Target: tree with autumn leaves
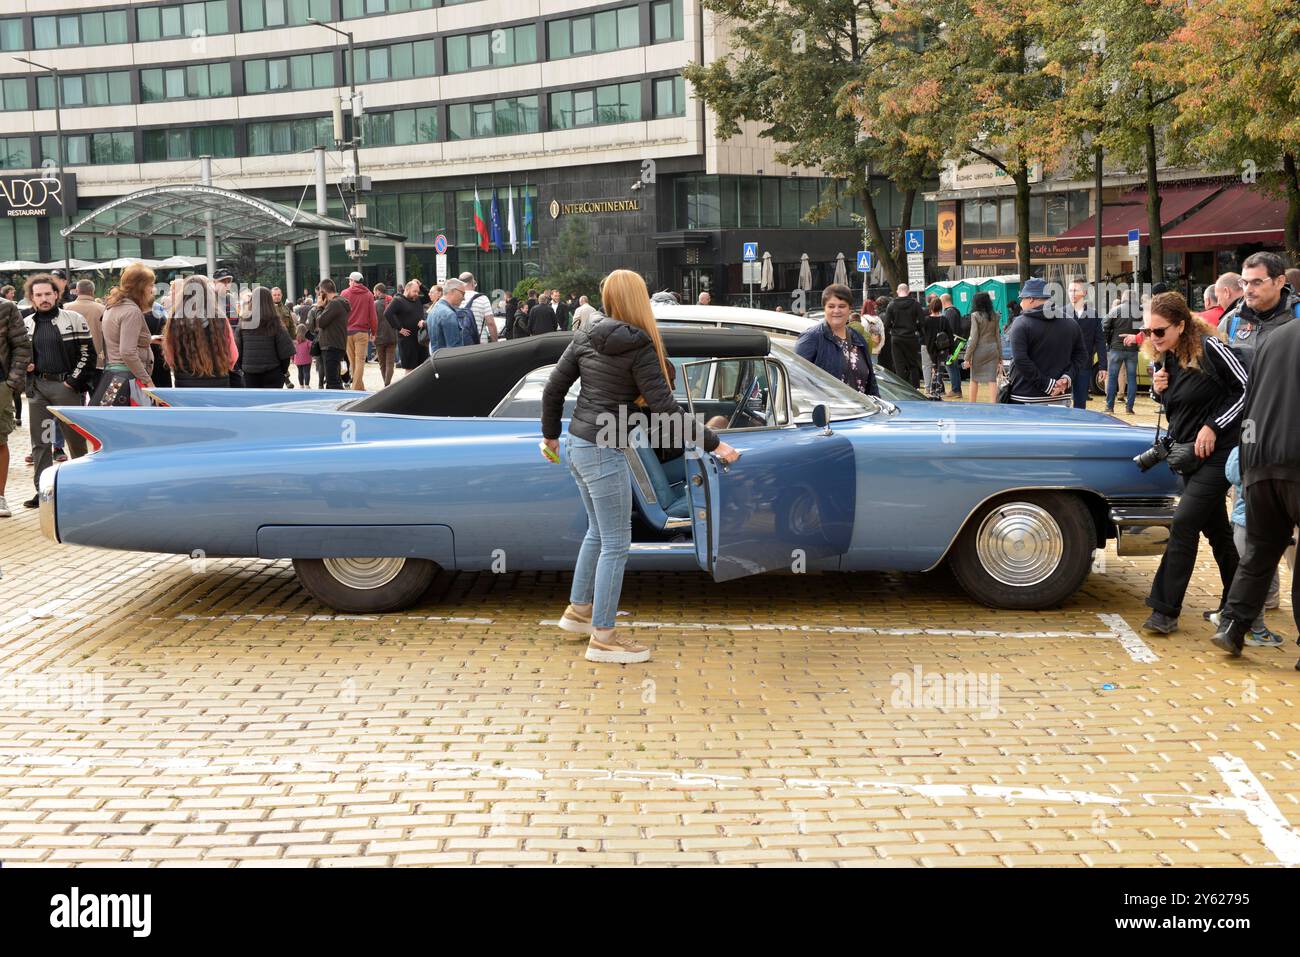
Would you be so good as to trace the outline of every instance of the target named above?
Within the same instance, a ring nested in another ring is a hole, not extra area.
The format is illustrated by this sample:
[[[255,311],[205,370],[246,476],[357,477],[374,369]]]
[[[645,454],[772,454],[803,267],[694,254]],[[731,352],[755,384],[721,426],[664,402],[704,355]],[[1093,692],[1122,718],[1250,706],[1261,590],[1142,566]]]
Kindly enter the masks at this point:
[[[1300,261],[1300,1],[1277,0],[896,0],[888,5],[854,0],[703,0],[732,30],[733,58],[687,69],[694,91],[718,114],[720,135],[735,134],[741,120],[756,120],[781,147],[783,160],[844,179],[863,204],[866,243],[881,254],[892,283],[903,273],[901,254],[876,217],[865,170],[885,176],[909,197],[942,161],[963,164],[982,159],[1002,169],[1016,185],[1018,268],[1028,275],[1030,172],[1039,163],[1049,172],[1068,166],[1072,175],[1088,174],[1098,145],[1105,150],[1107,166],[1144,172],[1155,278],[1163,271],[1158,181],[1161,164],[1191,162],[1235,174],[1288,197],[1286,244],[1292,261]],[[826,197],[811,219],[828,212],[834,198]]]

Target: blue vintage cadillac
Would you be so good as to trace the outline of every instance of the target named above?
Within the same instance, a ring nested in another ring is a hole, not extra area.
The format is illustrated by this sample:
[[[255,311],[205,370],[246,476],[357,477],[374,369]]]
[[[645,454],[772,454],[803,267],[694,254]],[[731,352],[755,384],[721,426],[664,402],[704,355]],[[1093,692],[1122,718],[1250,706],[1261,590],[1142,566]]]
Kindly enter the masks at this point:
[[[303,586],[322,603],[347,612],[380,612],[408,607],[424,594],[439,569],[508,571],[571,569],[587,520],[570,473],[538,453],[541,386],[571,337],[557,334],[444,351],[391,387],[375,394],[310,391],[156,390],[157,408],[59,408],[58,417],[89,439],[93,453],[45,471],[40,492],[41,523],[47,537],[69,544],[188,555],[290,559]],[[1178,486],[1168,468],[1139,472],[1130,459],[1151,445],[1151,433],[1102,414],[1061,409],[923,402],[905,388],[890,401],[861,396],[794,354],[788,341],[756,331],[664,327],[663,340],[676,368],[679,399],[697,416],[727,419],[727,439],[743,456],[727,470],[710,455],[688,455],[686,481],[673,485],[648,450],[628,449],[635,505],[631,569],[705,570],[719,581],[770,571],[925,571],[947,561],[971,597],[997,607],[1041,610],[1070,598],[1091,571],[1094,551],[1117,537],[1120,554],[1149,554],[1162,549]]]

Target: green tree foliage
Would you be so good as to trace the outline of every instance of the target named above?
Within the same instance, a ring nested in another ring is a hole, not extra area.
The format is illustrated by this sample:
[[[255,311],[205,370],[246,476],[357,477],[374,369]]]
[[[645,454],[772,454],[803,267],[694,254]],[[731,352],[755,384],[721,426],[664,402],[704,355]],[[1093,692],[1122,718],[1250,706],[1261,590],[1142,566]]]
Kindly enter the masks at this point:
[[[684,72],[695,93],[716,115],[718,134],[725,139],[738,134],[742,122],[756,122],[777,146],[777,158],[787,166],[816,168],[846,184],[848,193],[860,203],[866,246],[877,252],[891,285],[907,277],[898,233],[888,236],[875,207],[869,176],[887,178],[904,196],[902,228],[910,226],[917,191],[934,169],[940,143],[916,131],[925,118],[912,116],[877,98],[872,51],[889,47],[896,41],[882,29],[883,5],[867,0],[703,0],[704,7],[719,16],[733,54],[706,65],[693,64]],[[815,223],[841,205],[841,198],[827,193],[805,218]],[[863,129],[868,116],[872,121],[869,133]]]

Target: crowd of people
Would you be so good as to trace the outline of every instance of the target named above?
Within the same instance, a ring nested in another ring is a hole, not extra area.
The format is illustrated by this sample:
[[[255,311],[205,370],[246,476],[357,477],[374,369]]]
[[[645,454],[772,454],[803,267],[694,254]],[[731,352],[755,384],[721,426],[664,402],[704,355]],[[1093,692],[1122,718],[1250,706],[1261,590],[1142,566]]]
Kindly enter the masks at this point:
[[[1294,371],[1300,361],[1300,270],[1287,271],[1281,257],[1263,251],[1207,288],[1202,313],[1193,313],[1181,294],[1156,286],[1144,297],[1128,290],[1102,318],[1083,279],[1073,279],[1060,303],[1044,279],[1028,279],[1004,318],[986,293],[977,294],[965,316],[946,294],[921,302],[904,283],[895,299],[868,300],[855,310],[853,290],[836,284],[822,291],[823,319],[798,337],[796,352],[863,394],[879,395],[876,362],[934,398],[979,398],[982,386],[993,401],[1026,404],[1055,403],[1086,409],[1093,381],[1105,387],[1105,411],[1113,411],[1123,375],[1127,413],[1134,413],[1138,365],[1145,353],[1153,397],[1168,425],[1152,452],[1179,475],[1182,493],[1147,603],[1152,612],[1143,628],[1165,635],[1176,631],[1202,536],[1208,541],[1223,585],[1219,608],[1204,615],[1219,629],[1214,643],[1238,656],[1245,644],[1276,645],[1283,640],[1263,623],[1263,609],[1278,602],[1277,565],[1284,553],[1294,562],[1293,530],[1300,521],[1300,428]],[[86,454],[86,441],[74,428],[64,429],[50,410],[55,406],[148,404],[148,388],[309,388],[315,366],[318,388],[366,390],[366,363],[373,360],[386,387],[398,368],[415,369],[439,349],[570,330],[577,333],[544,401],[546,439],[559,438],[553,398],[587,371],[626,379],[617,396],[603,395],[595,380],[584,384],[578,410],[623,402],[628,391],[672,411],[671,378],[643,280],[622,270],[603,285],[604,314],[582,297],[549,288],[493,305],[469,272],[426,290],[413,279],[395,296],[354,272],[341,292],[329,278],[295,305],[277,288],[253,287],[237,295],[228,269],[158,285],[150,268],[130,265],[102,301],[88,279],[72,285],[56,271],[27,278],[20,307],[14,286],[0,290],[0,496],[9,467],[8,437],[21,422],[25,397],[35,480],[54,462]],[[618,593],[609,582],[622,542],[605,527],[631,506],[620,497],[610,505],[609,463],[585,448],[591,437],[574,432],[579,448],[570,461],[589,511],[590,527],[568,613],[593,633],[593,660],[629,660],[649,653],[608,633]],[[629,342],[608,346],[619,327],[628,327]],[[706,447],[729,449],[706,430]],[[0,518],[12,514],[1,496]]]

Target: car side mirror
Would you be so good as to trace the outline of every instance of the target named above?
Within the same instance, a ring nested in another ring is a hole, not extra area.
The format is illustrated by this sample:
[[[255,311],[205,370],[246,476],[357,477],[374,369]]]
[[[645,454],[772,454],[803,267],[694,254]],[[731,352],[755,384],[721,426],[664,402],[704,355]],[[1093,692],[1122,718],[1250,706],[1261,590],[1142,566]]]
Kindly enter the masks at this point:
[[[817,404],[812,411],[812,420],[814,425],[823,430],[823,434],[828,435],[833,434],[829,427],[829,413],[826,405],[822,404]]]

